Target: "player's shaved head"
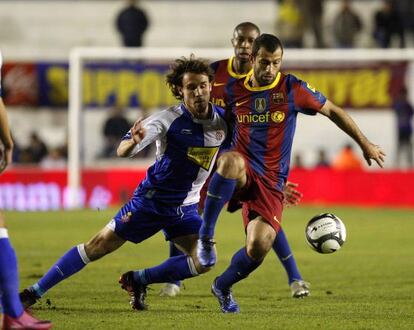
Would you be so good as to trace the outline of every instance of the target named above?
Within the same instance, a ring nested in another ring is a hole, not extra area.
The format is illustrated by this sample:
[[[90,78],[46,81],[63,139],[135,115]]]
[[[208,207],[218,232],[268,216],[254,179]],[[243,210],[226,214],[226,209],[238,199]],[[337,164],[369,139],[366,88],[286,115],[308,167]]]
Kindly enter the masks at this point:
[[[233,46],[235,55],[236,63],[233,63],[235,70],[241,72],[247,72],[251,69],[247,66],[250,66],[249,61],[251,54],[252,46],[254,41],[260,34],[260,29],[254,24],[250,22],[242,22],[235,27],[231,41]],[[247,67],[242,69],[239,65],[243,65]]]
[[[243,22],[239,24],[235,27],[235,28],[233,32],[234,36],[240,30],[254,30],[258,32],[256,33],[260,35],[260,31],[259,27],[255,24],[251,22]]]
[[[280,39],[273,35],[269,34],[263,34],[256,38],[253,44],[252,52],[252,56],[255,57],[261,48],[262,48],[271,53],[273,53],[278,49],[280,48],[283,53],[283,46],[280,40]]]

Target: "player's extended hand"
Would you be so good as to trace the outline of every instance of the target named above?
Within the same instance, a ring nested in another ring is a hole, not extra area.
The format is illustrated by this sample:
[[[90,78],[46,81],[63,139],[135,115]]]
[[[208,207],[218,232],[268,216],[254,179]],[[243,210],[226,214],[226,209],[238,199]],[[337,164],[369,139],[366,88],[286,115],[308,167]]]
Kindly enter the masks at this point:
[[[296,206],[300,201],[303,196],[301,192],[297,190],[298,184],[287,181],[284,187],[284,192],[283,190],[284,196],[284,203],[285,207],[289,207]]]
[[[363,154],[365,159],[369,166],[371,166],[372,162],[371,160],[373,160],[383,169],[383,165],[386,154],[384,152],[381,148],[381,147],[370,142],[367,142],[363,147]]]
[[[4,153],[0,158],[0,173],[1,173],[5,170],[8,165],[12,163],[12,147],[4,147]]]
[[[137,144],[140,143],[145,136],[146,132],[146,131],[142,124],[142,118],[140,118],[134,123],[131,129],[131,135],[132,139],[136,145]]]

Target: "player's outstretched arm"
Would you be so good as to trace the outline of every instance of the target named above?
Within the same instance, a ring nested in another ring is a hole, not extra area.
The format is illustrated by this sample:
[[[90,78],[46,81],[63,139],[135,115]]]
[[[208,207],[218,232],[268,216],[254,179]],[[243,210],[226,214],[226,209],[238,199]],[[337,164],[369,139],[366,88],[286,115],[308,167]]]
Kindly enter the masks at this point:
[[[331,101],[327,100],[325,104],[322,108],[320,112],[326,116],[336,124],[340,128],[357,142],[363,152],[364,158],[370,167],[373,159],[382,169],[384,161],[386,155],[385,154],[381,147],[370,142],[365,136],[350,116],[341,108],[332,103]]]
[[[10,132],[8,122],[5,106],[1,97],[0,98],[0,140],[3,144],[4,145],[5,159],[0,164],[0,173],[4,171],[8,164],[9,165],[12,161],[12,157],[13,143]]]
[[[283,190],[284,196],[284,203],[285,207],[290,207],[298,205],[298,204],[303,196],[303,195],[298,189],[297,191],[298,184],[296,183],[291,182],[287,181],[284,187],[284,192]]]
[[[121,141],[121,142],[117,149],[117,155],[120,157],[129,157],[132,151],[136,145],[142,141],[146,134],[146,131],[142,123],[142,118],[139,118],[133,125],[130,130],[131,132],[131,139]]]

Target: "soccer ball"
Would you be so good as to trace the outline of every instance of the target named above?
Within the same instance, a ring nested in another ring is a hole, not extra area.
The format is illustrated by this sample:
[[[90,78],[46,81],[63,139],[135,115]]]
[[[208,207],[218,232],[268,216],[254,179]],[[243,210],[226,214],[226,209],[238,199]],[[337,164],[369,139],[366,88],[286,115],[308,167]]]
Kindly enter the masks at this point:
[[[344,224],[336,215],[329,213],[325,213],[313,217],[308,223],[305,230],[306,240],[310,247],[316,251],[323,254],[332,253],[340,249],[346,239],[346,229]]]

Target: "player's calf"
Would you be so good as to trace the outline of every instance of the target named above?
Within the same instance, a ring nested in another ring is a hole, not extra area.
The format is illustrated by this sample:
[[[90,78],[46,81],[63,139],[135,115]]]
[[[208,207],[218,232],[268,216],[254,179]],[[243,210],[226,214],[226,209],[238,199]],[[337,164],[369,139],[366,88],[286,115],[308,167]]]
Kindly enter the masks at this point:
[[[85,252],[87,256],[90,261],[94,261],[99,259],[108,254],[116,250],[125,243],[125,240],[121,238],[117,235],[108,227],[104,227],[104,228],[85,244]]]

